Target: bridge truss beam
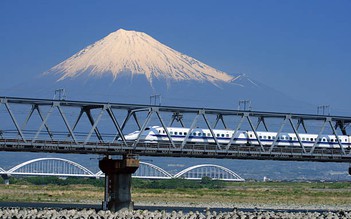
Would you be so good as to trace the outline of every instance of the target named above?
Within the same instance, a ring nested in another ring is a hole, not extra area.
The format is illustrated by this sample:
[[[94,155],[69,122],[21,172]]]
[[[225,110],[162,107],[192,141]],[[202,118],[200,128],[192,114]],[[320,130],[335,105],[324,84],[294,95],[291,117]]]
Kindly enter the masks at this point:
[[[340,162],[351,162],[351,148],[343,147],[340,141],[340,135],[346,135],[348,126],[351,122],[351,117],[283,113],[199,108],[126,104],[39,99],[0,97],[0,151],[23,151],[69,153],[85,153],[111,155],[137,154],[144,156],[200,157],[243,159],[300,160],[305,161]],[[277,134],[289,132],[295,134],[299,146],[283,147],[278,145],[278,137],[274,139],[273,144],[267,145],[260,136],[259,131],[269,131]],[[146,127],[156,125],[164,128],[169,141],[154,143],[142,140],[142,134]],[[214,143],[193,143],[189,141],[191,131],[197,127],[209,129]],[[183,141],[174,141],[165,124],[170,124],[174,126],[190,127]],[[235,141],[235,134],[243,130],[253,132],[258,144],[247,143],[238,145]],[[217,138],[214,129],[222,125],[222,129],[230,129],[235,132],[230,138],[229,143],[223,144]],[[338,146],[334,147],[316,147],[322,134],[334,135]],[[303,133],[317,133],[313,146],[307,146],[300,137],[299,127],[303,127]],[[130,142],[126,140],[125,135],[137,130],[141,131],[136,141]],[[253,121],[257,121],[256,125]]]

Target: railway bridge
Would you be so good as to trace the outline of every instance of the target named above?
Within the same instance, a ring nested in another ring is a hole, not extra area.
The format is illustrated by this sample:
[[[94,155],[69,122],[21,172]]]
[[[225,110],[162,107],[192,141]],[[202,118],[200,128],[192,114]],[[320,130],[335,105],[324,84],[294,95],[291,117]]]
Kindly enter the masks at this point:
[[[348,128],[351,122],[351,117],[332,115],[320,115],[239,110],[184,107],[95,102],[5,97],[0,97],[0,151],[43,152],[86,154],[101,154],[107,157],[100,161],[100,168],[108,175],[106,183],[112,191],[105,190],[107,195],[115,194],[117,190],[130,183],[131,174],[137,170],[139,163],[135,156],[189,157],[206,158],[286,160],[299,161],[342,162],[351,163],[351,155],[350,142],[344,144],[343,137],[348,136]],[[167,141],[157,142],[150,142],[142,138],[142,134],[148,126],[158,126],[164,128]],[[291,133],[294,137],[292,145],[280,146],[278,136],[267,145],[265,137],[258,134],[261,132],[274,133],[275,137],[283,133]],[[209,130],[212,142],[190,142],[191,131],[197,128]],[[256,142],[238,143],[235,138],[236,134],[243,130],[253,133]],[[121,203],[121,207],[130,204],[130,192],[119,190],[118,194],[125,194],[118,197],[112,197],[115,203]],[[188,128],[188,132],[182,136],[182,141],[175,140],[175,136],[168,131],[167,127],[181,127]],[[217,129],[234,131],[225,144],[214,133]],[[140,131],[137,138],[132,141],[128,141],[125,136],[133,131]],[[321,145],[324,135],[331,136],[333,143]],[[307,144],[302,134],[313,134],[317,137],[309,139]],[[123,160],[114,160],[110,158],[114,155],[123,155]],[[113,211],[116,207],[107,206]],[[106,201],[112,198],[105,197]]]

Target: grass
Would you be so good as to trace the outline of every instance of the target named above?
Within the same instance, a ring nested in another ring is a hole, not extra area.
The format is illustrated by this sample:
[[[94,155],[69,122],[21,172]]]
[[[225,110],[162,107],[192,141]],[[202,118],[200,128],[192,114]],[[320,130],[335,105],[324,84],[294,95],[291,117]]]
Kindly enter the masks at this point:
[[[251,204],[278,205],[282,204],[287,205],[327,205],[331,206],[348,205],[351,203],[351,183],[345,182],[315,182],[311,183],[303,182],[241,182],[239,183],[224,183],[221,188],[173,188],[169,189],[159,188],[146,188],[133,186],[132,191],[132,196],[135,203],[141,202],[154,203],[152,202],[161,203],[181,202],[197,204],[208,204],[213,202],[227,204]],[[74,203],[102,203],[104,188],[100,186],[85,184],[53,185],[54,184],[40,185],[36,185],[28,183],[18,184],[0,185],[0,201],[23,202],[51,202]]]

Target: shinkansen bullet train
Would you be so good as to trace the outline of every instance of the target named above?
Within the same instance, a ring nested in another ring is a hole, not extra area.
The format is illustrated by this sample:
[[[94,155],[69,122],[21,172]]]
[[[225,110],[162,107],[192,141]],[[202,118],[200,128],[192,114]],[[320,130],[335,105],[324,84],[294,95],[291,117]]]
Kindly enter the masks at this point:
[[[267,132],[257,131],[258,138],[263,145],[272,145],[277,137],[276,144],[278,146],[301,146],[295,133],[280,133],[278,137],[276,132]],[[338,135],[339,141],[335,135],[320,135],[317,143],[317,147],[340,148],[339,142],[344,148],[350,148],[351,144],[351,137],[346,135]],[[151,127],[147,127],[141,134],[139,140],[144,142],[155,143],[165,141],[169,141],[167,134],[163,127],[157,126],[153,126]],[[206,129],[195,128],[191,132],[187,141],[189,143],[215,143],[210,130]],[[235,135],[232,144],[240,144],[259,145],[257,138],[253,131],[239,131]],[[171,136],[174,142],[182,142],[189,132],[189,128],[167,127],[167,130]],[[219,144],[228,144],[235,130],[225,130],[213,129],[213,132]],[[318,136],[317,134],[299,134],[300,139],[304,146],[313,146]],[[125,135],[125,139],[128,141],[136,141],[141,131],[135,131],[135,132]]]

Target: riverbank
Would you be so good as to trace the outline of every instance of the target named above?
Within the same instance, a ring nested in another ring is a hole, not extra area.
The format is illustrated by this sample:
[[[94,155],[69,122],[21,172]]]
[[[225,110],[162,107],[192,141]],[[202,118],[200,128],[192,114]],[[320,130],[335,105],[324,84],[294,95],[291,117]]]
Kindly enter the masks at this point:
[[[132,192],[132,197],[136,205],[141,206],[176,207],[211,208],[244,209],[285,209],[318,210],[329,210],[333,211],[342,210],[347,210],[351,208],[351,184],[348,182],[244,182],[240,183],[226,183],[222,188],[179,188],[174,189],[133,187]],[[42,202],[46,203],[89,204],[100,205],[103,199],[104,187],[85,184],[53,185],[13,184],[8,185],[0,185],[0,202],[33,202],[38,203]]]

